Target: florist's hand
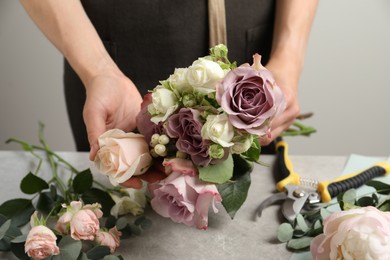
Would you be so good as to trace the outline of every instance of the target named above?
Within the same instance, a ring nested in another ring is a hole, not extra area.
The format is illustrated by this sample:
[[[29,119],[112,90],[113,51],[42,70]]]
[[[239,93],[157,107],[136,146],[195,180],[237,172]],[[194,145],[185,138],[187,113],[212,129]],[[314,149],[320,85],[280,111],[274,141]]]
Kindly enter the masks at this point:
[[[90,159],[93,161],[99,148],[98,141],[98,137],[109,129],[117,128],[127,132],[132,131],[136,126],[136,117],[140,109],[140,105],[142,101],[142,97],[131,80],[121,73],[109,71],[109,72],[98,75],[91,80],[86,85],[86,102],[84,108],[83,115],[87,130],[88,138],[91,147],[90,154]]]
[[[298,115],[300,111],[298,97],[298,86],[299,76],[300,72],[297,66],[291,62],[278,59],[271,59],[266,66],[267,69],[272,72],[277,84],[282,90],[284,94],[286,101],[286,109],[278,116],[272,121],[271,126],[271,131],[270,135],[266,135],[260,138],[260,144],[264,146],[269,144],[285,130],[289,128],[293,123]]]

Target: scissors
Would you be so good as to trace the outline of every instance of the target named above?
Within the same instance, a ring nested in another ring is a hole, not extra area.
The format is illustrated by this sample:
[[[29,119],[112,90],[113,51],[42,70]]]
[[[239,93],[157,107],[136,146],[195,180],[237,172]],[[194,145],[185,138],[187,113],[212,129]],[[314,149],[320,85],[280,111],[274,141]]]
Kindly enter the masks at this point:
[[[288,221],[293,222],[298,214],[312,211],[321,203],[328,203],[331,199],[344,192],[352,188],[358,188],[373,178],[386,175],[390,173],[390,163],[386,162],[379,162],[359,172],[353,173],[343,176],[331,181],[322,181],[306,178],[302,178],[298,173],[293,170],[293,166],[288,154],[288,144],[280,137],[276,139],[276,168],[279,179],[276,185],[276,189],[280,192],[274,194],[263,201],[259,206],[256,213],[259,218],[263,210],[270,205],[283,200],[282,209],[282,213]]]

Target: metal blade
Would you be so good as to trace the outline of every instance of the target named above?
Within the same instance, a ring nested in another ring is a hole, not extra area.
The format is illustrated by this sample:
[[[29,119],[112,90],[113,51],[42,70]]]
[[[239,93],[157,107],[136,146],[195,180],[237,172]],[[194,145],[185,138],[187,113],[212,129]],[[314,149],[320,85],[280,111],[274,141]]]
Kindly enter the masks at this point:
[[[269,206],[283,200],[286,200],[287,198],[287,194],[284,192],[280,192],[275,194],[274,194],[263,201],[259,206],[256,211],[256,215],[257,217],[261,217],[262,211]]]

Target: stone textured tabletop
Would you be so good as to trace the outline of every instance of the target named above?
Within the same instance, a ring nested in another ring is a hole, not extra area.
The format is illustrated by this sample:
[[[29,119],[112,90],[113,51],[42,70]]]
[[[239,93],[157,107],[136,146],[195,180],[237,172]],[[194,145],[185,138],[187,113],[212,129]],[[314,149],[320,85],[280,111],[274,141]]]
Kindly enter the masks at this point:
[[[274,156],[264,155],[261,159],[271,167],[256,165],[251,175],[252,182],[246,202],[238,212],[232,221],[221,205],[219,213],[215,214],[211,211],[209,215],[209,230],[198,230],[181,224],[177,224],[154,213],[151,209],[147,209],[146,216],[152,220],[152,227],[144,232],[139,236],[124,240],[116,253],[120,254],[126,259],[156,259],[160,260],[171,259],[290,259],[291,253],[286,250],[285,245],[278,242],[276,236],[277,229],[282,220],[279,205],[271,206],[264,211],[261,218],[254,220],[254,213],[260,202],[275,191],[275,185],[273,171]],[[0,204],[9,199],[23,196],[19,189],[20,180],[31,170],[33,170],[37,160],[28,153],[15,151],[0,151],[0,173],[2,180],[0,195]],[[339,156],[291,156],[295,171],[303,177],[309,177],[321,180],[329,180],[340,175],[347,158]],[[58,152],[62,157],[78,169],[82,170],[92,166],[88,158],[88,153],[66,152]],[[0,253],[0,259],[13,259],[10,254]],[[108,183],[105,177],[99,174],[95,174],[96,179]]]

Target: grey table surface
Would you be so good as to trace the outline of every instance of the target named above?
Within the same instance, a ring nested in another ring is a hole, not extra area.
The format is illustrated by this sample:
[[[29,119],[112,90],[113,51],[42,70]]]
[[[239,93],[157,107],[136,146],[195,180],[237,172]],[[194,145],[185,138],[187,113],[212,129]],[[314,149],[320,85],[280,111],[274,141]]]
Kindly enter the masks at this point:
[[[271,206],[264,211],[261,218],[254,220],[254,214],[260,202],[275,192],[275,184],[273,174],[273,166],[275,159],[273,155],[263,155],[261,159],[271,167],[256,165],[251,175],[252,182],[247,199],[232,221],[221,205],[217,214],[210,212],[209,217],[209,228],[205,231],[177,224],[154,213],[151,209],[147,209],[146,216],[152,220],[152,227],[144,232],[139,236],[123,240],[120,247],[116,253],[122,255],[126,259],[247,259],[290,259],[291,253],[286,248],[284,244],[278,242],[276,237],[277,229],[282,222],[279,205]],[[35,168],[37,160],[29,153],[17,151],[0,151],[0,171],[1,177],[0,204],[9,199],[29,196],[22,194],[19,188],[20,181],[27,173]],[[341,156],[298,156],[290,155],[295,170],[303,177],[309,177],[321,180],[329,180],[335,177],[339,176],[348,158]],[[57,153],[78,169],[82,170],[93,166],[88,157],[88,153],[72,152],[59,152]],[[14,259],[11,253],[0,253],[0,259]],[[108,183],[106,177],[94,172],[95,179]],[[42,174],[49,176],[49,169]]]

